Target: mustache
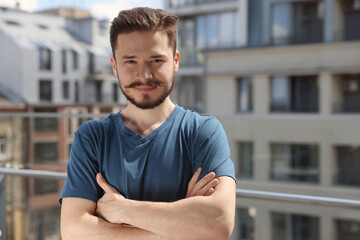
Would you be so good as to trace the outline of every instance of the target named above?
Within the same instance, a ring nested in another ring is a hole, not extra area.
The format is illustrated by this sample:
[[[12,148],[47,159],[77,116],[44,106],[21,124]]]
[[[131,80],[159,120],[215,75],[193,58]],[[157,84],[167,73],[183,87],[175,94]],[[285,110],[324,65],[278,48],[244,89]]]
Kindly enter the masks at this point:
[[[149,80],[145,83],[139,82],[140,81],[134,82],[124,87],[127,88],[132,88],[145,85],[152,87],[159,86],[163,85],[162,84],[160,81],[156,80]]]

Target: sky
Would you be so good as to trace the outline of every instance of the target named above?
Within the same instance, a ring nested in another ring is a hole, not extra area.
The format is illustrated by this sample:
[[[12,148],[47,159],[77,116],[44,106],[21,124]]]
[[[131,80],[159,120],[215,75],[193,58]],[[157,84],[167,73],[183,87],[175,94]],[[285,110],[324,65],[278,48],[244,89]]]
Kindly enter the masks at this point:
[[[92,15],[98,18],[104,18],[113,19],[117,14],[120,10],[144,6],[155,8],[163,8],[163,0],[0,0],[0,6],[14,7],[16,4],[16,2],[20,2],[20,9],[28,11],[34,11],[62,7],[72,7],[84,9],[92,11]]]

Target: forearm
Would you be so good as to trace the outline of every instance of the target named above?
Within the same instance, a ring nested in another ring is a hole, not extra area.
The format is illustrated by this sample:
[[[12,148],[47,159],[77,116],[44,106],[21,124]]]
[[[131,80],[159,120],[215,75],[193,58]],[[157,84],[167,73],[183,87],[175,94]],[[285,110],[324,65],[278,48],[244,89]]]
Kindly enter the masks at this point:
[[[231,233],[233,217],[230,211],[225,211],[215,203],[213,199],[206,197],[194,197],[170,203],[131,201],[129,201],[121,214],[126,222],[137,227],[151,231],[164,236],[170,237],[173,239],[218,239],[216,240],[227,239]]]
[[[63,240],[74,239],[83,240],[81,239],[90,240],[96,240],[100,239],[115,240],[119,239],[124,240],[128,239],[145,240],[165,240],[166,238],[148,231],[134,227],[127,227],[117,224],[110,223],[100,218],[89,213],[85,213],[80,216],[76,217],[68,218],[63,219],[64,216],[62,216],[61,227],[61,234]]]

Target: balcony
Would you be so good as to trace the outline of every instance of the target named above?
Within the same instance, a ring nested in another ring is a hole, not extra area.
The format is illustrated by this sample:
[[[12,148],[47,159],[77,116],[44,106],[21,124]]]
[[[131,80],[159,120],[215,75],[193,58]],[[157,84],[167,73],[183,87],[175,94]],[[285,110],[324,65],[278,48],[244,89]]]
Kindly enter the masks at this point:
[[[323,197],[263,191],[257,191],[245,189],[237,189],[237,205],[235,229],[230,239],[248,240],[253,239],[269,240],[274,239],[313,239],[356,240],[360,235],[360,222],[358,218],[360,211],[360,201],[347,199]],[[67,173],[49,171],[27,170],[23,169],[1,167],[0,172],[0,209],[1,215],[0,236],[7,236],[7,239],[60,239],[60,207],[57,201],[58,191],[63,184]],[[328,231],[328,227],[334,227],[332,231]],[[353,216],[358,220],[350,220]]]
[[[320,147],[297,145],[275,145],[276,149],[267,154],[272,156],[258,155],[260,142],[256,142],[239,145],[239,149],[243,149],[244,154],[237,157],[236,150],[232,149],[234,162],[238,169],[238,178],[236,222],[231,240],[286,240],[290,239],[339,240],[354,240],[360,238],[360,212],[358,167],[359,146],[335,146],[329,150],[334,151],[336,173],[331,174],[323,169],[325,165],[318,160],[318,155],[327,154],[323,148],[325,139],[323,143],[316,144]],[[75,113],[44,112],[24,113],[0,113],[0,234],[8,239],[60,239],[59,226],[60,207],[57,200],[66,177],[65,168],[71,146],[74,131],[86,120],[104,118],[107,114],[78,113],[68,110]],[[52,118],[51,124],[43,124],[47,129],[36,129],[36,119],[42,121]],[[264,173],[259,178],[259,171],[272,162],[274,167],[270,166],[267,178]],[[285,176],[297,175],[290,182],[288,177],[271,178],[271,172]],[[303,177],[310,175],[317,179],[314,183],[310,181],[302,181]],[[310,155],[310,163],[304,163]],[[285,171],[281,171],[281,166],[286,166]],[[225,123],[227,119],[220,119]],[[227,132],[230,137],[233,133]],[[326,125],[322,124],[325,130]]]

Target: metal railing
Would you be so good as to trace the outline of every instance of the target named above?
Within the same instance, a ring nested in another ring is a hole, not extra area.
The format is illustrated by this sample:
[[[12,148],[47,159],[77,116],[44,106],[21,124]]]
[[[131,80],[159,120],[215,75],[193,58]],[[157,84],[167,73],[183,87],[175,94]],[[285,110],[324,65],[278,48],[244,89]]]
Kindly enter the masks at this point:
[[[324,205],[334,207],[349,208],[353,208],[360,209],[360,200],[352,200],[339,198],[323,197],[307,195],[297,194],[293,194],[274,192],[264,191],[260,191],[245,189],[237,189],[236,192],[237,197],[252,198],[265,200],[276,201],[283,201],[295,203],[311,204],[318,205]],[[61,180],[66,180],[66,173],[62,173],[49,171],[37,170],[20,169],[4,168],[0,168],[0,175],[6,175],[21,176],[30,177],[49,178]]]

